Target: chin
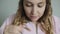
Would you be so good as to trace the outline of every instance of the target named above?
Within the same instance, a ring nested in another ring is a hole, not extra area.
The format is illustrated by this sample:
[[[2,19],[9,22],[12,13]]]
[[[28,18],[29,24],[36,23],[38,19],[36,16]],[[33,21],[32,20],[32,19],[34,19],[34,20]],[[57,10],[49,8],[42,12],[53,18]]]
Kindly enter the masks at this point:
[[[34,20],[31,19],[32,22],[37,22],[37,19],[32,19]]]

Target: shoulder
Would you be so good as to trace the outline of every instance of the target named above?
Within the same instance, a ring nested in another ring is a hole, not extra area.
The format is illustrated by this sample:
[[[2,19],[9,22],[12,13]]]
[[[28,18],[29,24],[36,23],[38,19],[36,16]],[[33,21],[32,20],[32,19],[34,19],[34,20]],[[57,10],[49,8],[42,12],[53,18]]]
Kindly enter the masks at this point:
[[[16,14],[13,14],[11,15],[5,20],[3,24],[6,23],[7,25],[11,23],[13,22],[11,21],[13,21]]]
[[[11,21],[13,21],[16,14],[13,14],[11,15],[3,22],[2,26],[6,24],[7,25],[11,23],[13,22]]]
[[[54,16],[53,15],[54,18],[60,20],[60,17]]]
[[[60,18],[56,16],[53,16],[53,18],[56,24],[60,24]]]

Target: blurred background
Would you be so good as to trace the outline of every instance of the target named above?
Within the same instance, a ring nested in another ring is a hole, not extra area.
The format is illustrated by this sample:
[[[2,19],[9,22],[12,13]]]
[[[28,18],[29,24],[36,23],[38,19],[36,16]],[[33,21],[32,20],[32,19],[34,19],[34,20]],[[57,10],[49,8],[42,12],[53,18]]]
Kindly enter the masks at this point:
[[[13,14],[16,13],[18,6],[18,4],[19,0],[0,0],[0,27],[3,23],[5,19],[6,21],[6,19],[8,16]],[[51,1],[52,3],[53,15],[58,16],[56,17],[60,17],[60,0],[53,0]]]

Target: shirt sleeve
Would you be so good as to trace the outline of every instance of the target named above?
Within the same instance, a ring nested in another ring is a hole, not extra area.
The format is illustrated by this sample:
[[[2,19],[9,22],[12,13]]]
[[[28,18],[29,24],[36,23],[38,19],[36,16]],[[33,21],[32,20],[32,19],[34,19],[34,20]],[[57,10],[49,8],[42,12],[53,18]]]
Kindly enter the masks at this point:
[[[13,20],[15,15],[12,15],[8,17],[4,22],[0,28],[0,34],[3,34],[3,32],[6,26],[12,23]]]

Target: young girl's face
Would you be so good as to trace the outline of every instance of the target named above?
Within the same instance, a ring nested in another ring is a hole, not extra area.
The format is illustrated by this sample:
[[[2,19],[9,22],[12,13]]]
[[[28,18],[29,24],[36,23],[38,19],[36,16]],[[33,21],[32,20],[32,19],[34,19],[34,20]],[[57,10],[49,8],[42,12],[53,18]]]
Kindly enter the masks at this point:
[[[32,20],[30,21],[36,22],[40,17],[41,19],[41,17],[44,13],[46,5],[46,0],[24,0],[23,3],[24,8],[26,16],[30,19]]]

